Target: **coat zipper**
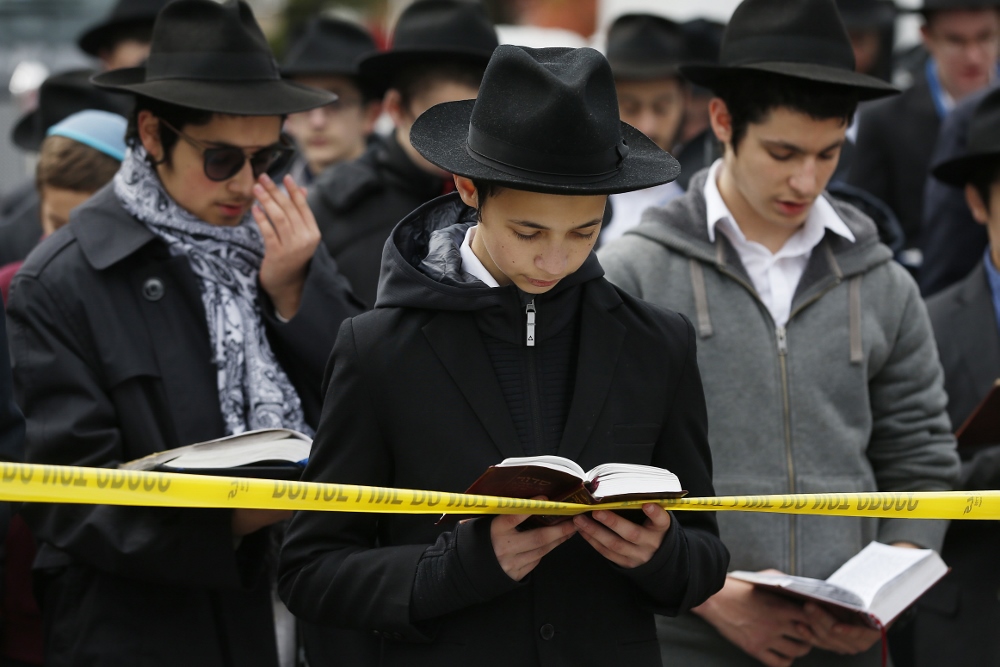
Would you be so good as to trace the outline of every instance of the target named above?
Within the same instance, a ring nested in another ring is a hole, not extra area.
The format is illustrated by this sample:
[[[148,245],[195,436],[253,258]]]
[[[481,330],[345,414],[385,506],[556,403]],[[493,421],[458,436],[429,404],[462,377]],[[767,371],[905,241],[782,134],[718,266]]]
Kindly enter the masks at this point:
[[[527,379],[529,403],[535,443],[535,454],[549,453],[544,451],[544,431],[542,425],[541,407],[537,379],[537,369],[535,344],[536,308],[534,298],[526,306],[525,310],[527,318],[526,327],[527,365],[528,375]]]

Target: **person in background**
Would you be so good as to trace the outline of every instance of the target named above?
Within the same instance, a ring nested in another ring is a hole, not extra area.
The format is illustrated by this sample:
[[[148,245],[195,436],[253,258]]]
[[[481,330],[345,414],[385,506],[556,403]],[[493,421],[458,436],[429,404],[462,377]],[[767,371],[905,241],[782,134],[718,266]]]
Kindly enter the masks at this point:
[[[689,316],[699,332],[699,359],[708,409],[716,488],[721,495],[934,490],[952,489],[959,468],[932,331],[915,282],[879,241],[875,224],[861,212],[824,195],[857,102],[896,93],[886,81],[856,72],[852,47],[833,0],[743,0],[728,25],[719,66],[684,66],[684,76],[717,92],[710,105],[713,130],[725,147],[723,158],[694,176],[687,192],[663,208],[647,211],[644,222],[598,253],[610,280],[632,295]],[[687,614],[658,620],[664,661],[695,667],[880,665],[879,631],[840,622],[816,605],[794,603],[729,577],[721,592]],[[824,579],[873,540],[890,544],[939,548],[948,522],[766,515],[719,516],[720,533],[732,555],[732,569],[771,570]]]
[[[848,183],[867,191],[888,205],[896,214],[906,237],[906,251],[900,258],[910,270],[918,274],[922,259],[919,247],[923,219],[924,191],[935,143],[943,118],[965,97],[990,85],[995,80],[1000,49],[1000,0],[925,0],[922,6],[924,21],[921,31],[922,41],[929,55],[922,73],[911,87],[898,97],[871,105],[860,113],[855,151],[848,175]]]
[[[282,75],[300,83],[334,93],[338,98],[328,105],[302,113],[290,114],[284,128],[295,140],[299,148],[299,159],[290,172],[298,183],[308,185],[323,171],[332,165],[357,159],[363,154],[381,111],[380,95],[360,77],[357,63],[361,59],[378,51],[369,31],[354,22],[331,17],[320,17],[309,22],[302,37],[292,45],[282,65]]]
[[[838,10],[848,32],[854,52],[856,71],[889,81],[892,75],[892,57],[895,35],[895,22],[899,11],[892,0],[837,0]]]
[[[685,57],[685,37],[679,25],[662,17],[644,14],[628,14],[618,17],[608,30],[607,57],[614,75],[621,119],[639,130],[666,152],[674,149],[682,125],[688,91],[687,86],[678,69]],[[609,242],[640,222],[643,211],[650,206],[661,206],[684,192],[679,186],[671,182],[651,188],[613,195],[609,197],[610,218],[601,231],[599,246]]]
[[[713,96],[711,91],[687,81],[688,91],[682,125],[677,139],[678,143],[674,153],[682,167],[682,172],[675,183],[686,191],[691,175],[711,164],[721,155],[719,146],[711,130],[708,111],[708,105]],[[681,24],[685,37],[685,63],[717,63],[724,28],[723,24],[699,17]]]
[[[40,203],[40,219],[43,239],[69,222],[70,212],[110,181],[119,168],[126,151],[125,140],[127,121],[123,116],[104,111],[88,110],[75,113],[49,128],[39,153],[35,181]],[[0,267],[0,293],[6,305],[11,281],[23,262],[16,261]]]
[[[282,192],[265,173],[288,150],[279,141],[284,115],[331,103],[334,95],[284,80],[249,6],[243,1],[175,0],[162,10],[154,27],[149,65],[97,74],[96,85],[135,94],[137,102],[129,117],[128,152],[113,181],[72,212],[70,222],[40,243],[13,279],[8,306],[15,391],[27,423],[26,459],[33,463],[110,467],[155,452],[261,428],[285,427],[311,434],[319,421],[323,370],[341,320],[362,310],[323,246],[303,190],[287,177]],[[51,504],[27,506],[23,513],[40,544],[34,570],[45,629],[46,664],[55,667],[84,664],[213,667],[226,664],[265,667],[292,665],[296,654],[294,620],[273,595],[270,526],[286,517],[286,512]]]
[[[102,67],[105,71],[138,66],[144,62],[150,53],[150,45],[153,27],[157,15],[169,0],[118,0],[111,10],[102,21],[90,27],[80,35],[77,42],[80,49],[89,55],[99,59]]]
[[[944,370],[950,420],[956,428],[965,422],[1000,377],[1000,91],[994,90],[982,99],[969,122],[967,149],[961,154],[934,166],[933,177],[962,190],[972,217],[986,229],[988,246],[980,250],[978,263],[965,278],[927,300],[927,306]],[[971,522],[953,521],[946,536],[942,556],[952,571],[918,602],[918,613],[912,627],[914,666],[927,667],[946,664],[967,665],[994,665],[1000,663],[1000,635],[995,631],[1000,623],[1000,572],[995,555],[1000,547],[1000,527],[994,522]],[[963,457],[961,490],[1000,489],[1000,437],[993,446],[959,450]]]
[[[393,227],[410,211],[453,188],[451,176],[422,158],[409,142],[409,129],[420,114],[437,103],[475,98],[486,64],[498,43],[495,28],[481,3],[464,0],[418,0],[403,10],[395,29],[390,51],[371,55],[358,63],[361,77],[384,92],[383,108],[393,121],[394,131],[384,142],[373,143],[359,159],[328,168],[309,191],[309,201],[323,236],[324,243],[361,300],[370,308],[375,305],[383,247]]]
[[[40,148],[49,128],[72,114],[88,109],[105,111],[121,115],[128,114],[131,102],[130,96],[110,93],[97,88],[89,81],[95,70],[79,69],[52,75],[43,82],[39,90],[38,105],[34,110],[23,115],[14,126],[11,133],[11,142],[26,152],[36,153]],[[0,208],[0,266],[22,260],[37,244],[42,235],[39,196],[34,177],[9,193]]]

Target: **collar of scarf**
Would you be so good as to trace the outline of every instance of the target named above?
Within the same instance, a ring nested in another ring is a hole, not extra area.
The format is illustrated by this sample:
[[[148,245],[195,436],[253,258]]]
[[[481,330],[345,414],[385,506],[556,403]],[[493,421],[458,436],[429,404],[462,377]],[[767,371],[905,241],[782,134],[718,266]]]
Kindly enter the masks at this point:
[[[114,191],[122,206],[167,244],[172,254],[186,256],[198,279],[217,371],[217,381],[222,414],[228,435],[263,428],[289,428],[313,435],[304,418],[299,395],[274,355],[267,337],[258,300],[257,278],[264,253],[263,241],[255,222],[249,214],[238,225],[231,227],[217,226],[204,222],[178,205],[166,191],[150,164],[142,146],[129,150],[114,180]]]

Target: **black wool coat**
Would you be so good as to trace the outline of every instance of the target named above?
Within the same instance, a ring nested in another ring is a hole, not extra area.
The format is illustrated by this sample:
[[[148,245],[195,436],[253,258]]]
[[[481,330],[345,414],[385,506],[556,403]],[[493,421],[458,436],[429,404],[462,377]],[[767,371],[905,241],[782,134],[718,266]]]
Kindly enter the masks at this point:
[[[364,662],[345,655],[344,664],[400,666],[660,665],[652,611],[673,615],[697,605],[721,587],[729,560],[712,514],[677,513],[659,551],[649,563],[629,571],[611,564],[577,535],[548,555],[520,584],[506,576],[491,549],[488,518],[435,526],[436,515],[380,515],[298,512],[290,523],[281,557],[278,588],[291,611],[317,625],[376,633],[381,642],[381,659]],[[521,342],[526,319],[520,293],[512,286],[492,289],[431,280],[407,260],[426,256],[427,227],[420,228],[422,213],[437,226],[449,223],[448,207],[461,207],[457,197],[437,199],[414,213],[414,229],[404,220],[387,246],[377,309],[344,322],[331,359],[323,416],[304,480],[461,492],[490,465],[525,453],[481,333]],[[594,277],[579,285],[579,350],[572,398],[558,453],[587,469],[611,461],[650,464],[673,470],[694,497],[713,494],[706,410],[697,361],[693,328],[684,318],[628,296],[607,282],[593,254],[585,267]],[[439,569],[422,571],[433,581],[421,592],[447,610],[427,620],[413,620],[416,580],[425,551]],[[537,297],[539,347],[546,345],[547,307],[551,293]]]
[[[150,453],[224,435],[216,375],[199,285],[186,257],[171,255],[166,244],[122,208],[109,185],[73,213],[70,224],[53,234],[32,253],[13,282],[8,310],[16,394],[27,419],[27,461],[37,463],[109,467]],[[269,580],[265,560],[269,530],[258,531],[234,545],[229,510],[36,504],[25,511],[40,544],[35,566],[43,581],[41,601],[46,627],[47,665],[143,665],[168,667],[275,666],[276,660]],[[301,309],[287,325],[278,321],[264,295],[261,304],[267,335],[276,355],[300,395],[308,423],[317,424],[321,400],[322,371],[341,320],[361,310],[322,246],[310,264]]]
[[[323,236],[323,241],[357,296],[371,309],[375,303],[383,247],[393,228],[406,216],[421,205],[442,194],[445,182],[442,178],[423,171],[408,158],[393,135],[383,140],[372,141],[364,154],[356,160],[335,165],[323,172],[309,189],[309,202]]]
[[[1000,570],[997,566],[997,555],[1000,551],[1000,525],[991,521],[953,521],[948,529],[941,555],[953,571],[920,599],[913,632],[915,665],[925,667],[948,664],[993,666],[1000,665],[1000,637],[996,630],[1000,625]],[[966,278],[928,300],[928,309],[945,375],[945,387],[949,397],[948,410],[954,428],[958,428],[974,410],[1000,376],[1000,337],[985,268],[981,260]],[[1000,447],[1000,442],[980,451],[963,451],[962,489],[1000,489]]]
[[[913,86],[897,96],[875,102],[860,111],[857,140],[848,178],[850,184],[866,190],[885,203],[895,212],[906,236],[906,247],[916,247],[922,227],[925,185],[937,135],[941,124],[926,79],[921,76]]]

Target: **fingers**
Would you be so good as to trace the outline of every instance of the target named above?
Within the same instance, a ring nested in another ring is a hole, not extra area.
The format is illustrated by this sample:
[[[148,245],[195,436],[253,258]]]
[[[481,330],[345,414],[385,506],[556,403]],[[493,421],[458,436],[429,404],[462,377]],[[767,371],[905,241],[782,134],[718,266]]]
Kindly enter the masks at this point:
[[[592,518],[582,515],[575,517],[574,522],[584,539],[603,556],[621,567],[633,568],[648,562],[662,543],[663,537],[670,524],[669,514],[655,505],[649,504],[644,507],[644,512],[648,518],[647,525],[641,526],[612,512],[600,510],[592,513]],[[663,517],[655,509],[668,516]]]
[[[281,190],[266,174],[262,174],[254,186],[254,194],[270,221],[280,241],[284,244],[290,244],[300,240],[307,241],[318,239],[319,231],[303,190],[297,186],[289,175],[283,180],[288,193]]]
[[[814,646],[846,655],[853,655],[868,650],[881,638],[881,634],[876,630],[860,625],[849,624],[840,622],[821,607],[813,603],[808,603],[803,607],[808,621],[809,640]]]
[[[495,516],[490,525],[491,539],[496,557],[504,572],[514,580],[519,581],[536,567],[543,557],[575,534],[576,530],[572,522],[563,522],[554,526],[549,526],[528,531],[519,531],[515,528],[530,515]]]

